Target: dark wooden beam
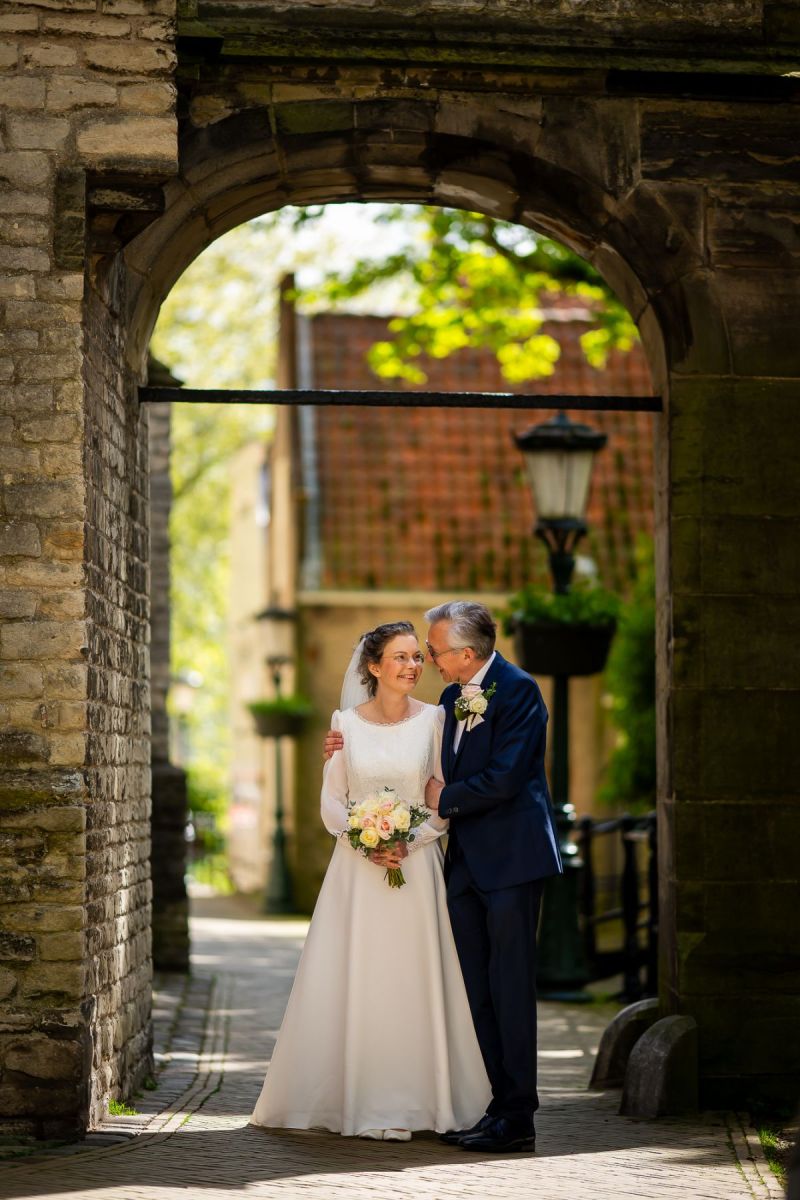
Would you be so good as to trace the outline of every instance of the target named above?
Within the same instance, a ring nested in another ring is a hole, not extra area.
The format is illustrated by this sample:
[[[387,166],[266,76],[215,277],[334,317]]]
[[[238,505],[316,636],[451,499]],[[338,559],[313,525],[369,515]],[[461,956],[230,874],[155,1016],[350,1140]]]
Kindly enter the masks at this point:
[[[288,389],[272,390],[199,389],[145,386],[139,389],[139,403],[165,402],[188,403],[249,404],[331,406],[456,408],[537,410],[562,409],[590,411],[630,411],[661,412],[663,405],[660,396],[538,394],[452,392],[358,391],[311,389],[307,390]]]

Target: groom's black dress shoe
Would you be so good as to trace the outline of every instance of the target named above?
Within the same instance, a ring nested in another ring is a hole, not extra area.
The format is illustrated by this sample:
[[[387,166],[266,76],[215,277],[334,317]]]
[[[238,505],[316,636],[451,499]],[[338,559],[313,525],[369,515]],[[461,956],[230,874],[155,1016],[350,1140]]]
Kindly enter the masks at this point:
[[[474,1126],[466,1130],[454,1130],[448,1131],[440,1135],[440,1141],[452,1145],[460,1144],[465,1137],[477,1135],[494,1122],[495,1118],[486,1113]]]
[[[481,1152],[535,1152],[535,1130],[531,1121],[522,1121],[506,1117],[498,1117],[484,1125],[484,1129],[464,1135],[457,1144],[463,1149]]]

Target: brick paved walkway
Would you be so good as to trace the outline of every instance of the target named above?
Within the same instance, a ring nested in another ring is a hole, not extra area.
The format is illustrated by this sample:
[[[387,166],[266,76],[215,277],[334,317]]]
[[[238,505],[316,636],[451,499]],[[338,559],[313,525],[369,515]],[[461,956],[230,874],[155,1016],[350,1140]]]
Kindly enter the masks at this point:
[[[416,1136],[410,1144],[375,1143],[318,1133],[284,1131],[273,1135],[247,1125],[284,1007],[305,930],[303,922],[258,920],[237,901],[200,902],[194,921],[195,974],[186,997],[166,988],[159,1005],[162,1070],[158,1089],[136,1101],[139,1117],[111,1118],[88,1149],[0,1166],[0,1197],[48,1200],[176,1200],[189,1194],[193,1200],[215,1200],[243,1196],[257,1200],[395,1200],[446,1200],[450,1198],[569,1200],[590,1196],[592,1200],[731,1200],[778,1197],[781,1191],[734,1118],[711,1114],[693,1121],[636,1122],[617,1116],[618,1094],[586,1092],[592,1052],[607,1015],[592,1007],[541,1005],[541,1099],[536,1156],[479,1156],[443,1146],[434,1136]],[[201,1040],[202,1010],[207,1001],[209,1017]]]

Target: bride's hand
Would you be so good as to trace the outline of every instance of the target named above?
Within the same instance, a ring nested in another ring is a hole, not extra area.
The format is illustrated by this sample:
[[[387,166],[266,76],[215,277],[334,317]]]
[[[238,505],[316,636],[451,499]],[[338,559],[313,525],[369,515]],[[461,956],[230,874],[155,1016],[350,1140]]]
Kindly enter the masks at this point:
[[[408,854],[408,850],[405,844],[399,844],[398,846],[391,849],[382,848],[371,851],[369,855],[370,861],[381,867],[388,869],[395,869],[399,868],[403,860]]]

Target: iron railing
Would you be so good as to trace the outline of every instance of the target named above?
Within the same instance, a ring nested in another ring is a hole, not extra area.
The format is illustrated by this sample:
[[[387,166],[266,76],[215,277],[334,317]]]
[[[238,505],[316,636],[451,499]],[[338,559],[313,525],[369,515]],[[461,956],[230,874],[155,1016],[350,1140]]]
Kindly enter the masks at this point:
[[[591,980],[602,980],[621,974],[623,979],[622,996],[626,1002],[631,1003],[645,996],[655,996],[658,990],[658,896],[656,814],[652,812],[642,817],[624,816],[601,821],[588,817],[578,819],[576,839],[583,864],[580,897],[580,910],[586,960]],[[602,911],[597,910],[598,889],[593,850],[595,840],[616,835],[621,840],[622,868],[612,887],[618,902]],[[598,930],[601,925],[621,922],[621,946],[598,948]]]

